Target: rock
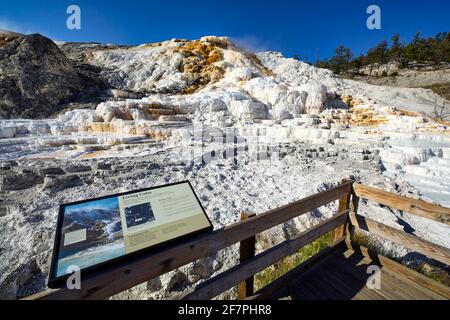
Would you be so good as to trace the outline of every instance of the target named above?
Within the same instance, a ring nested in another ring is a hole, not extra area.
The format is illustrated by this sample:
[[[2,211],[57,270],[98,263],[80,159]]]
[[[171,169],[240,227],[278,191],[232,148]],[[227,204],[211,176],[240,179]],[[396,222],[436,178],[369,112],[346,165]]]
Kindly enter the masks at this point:
[[[0,170],[2,171],[6,171],[11,170],[11,165],[8,163],[0,163]]]
[[[386,64],[382,64],[376,63],[362,67],[358,69],[358,73],[366,75],[382,77],[380,76],[390,76],[399,71],[399,64],[396,62],[390,62]],[[350,72],[354,71],[356,70],[350,70]]]
[[[78,165],[74,164],[65,168],[65,171],[69,173],[74,173],[87,172],[92,170],[92,168],[91,166],[83,165]]]
[[[197,261],[192,264],[191,268],[188,273],[188,278],[191,283],[194,283],[202,279],[205,279],[210,277],[214,272],[214,260],[210,258],[206,258]]]
[[[187,115],[183,115],[179,114],[181,115],[162,115],[160,116],[158,121],[161,122],[184,122],[188,121],[188,120],[186,116]]]
[[[16,300],[17,296],[19,290],[31,276],[35,271],[35,267],[29,264],[23,264],[18,267],[10,274],[0,283],[0,287],[3,289],[0,292],[0,300]]]
[[[0,217],[6,216],[8,213],[8,207],[6,205],[5,201],[1,199],[0,200]],[[1,249],[0,251],[0,257],[1,255]]]
[[[279,120],[288,119],[299,116],[305,109],[305,105],[307,97],[307,93],[304,91],[290,88],[286,85],[271,77],[270,78],[264,77],[257,77],[252,79],[245,84],[245,89],[253,96],[262,102],[272,107],[272,117]]]
[[[115,99],[139,99],[143,97],[143,94],[138,92],[133,92],[124,90],[114,89],[110,89],[109,91]]]
[[[82,131],[91,124],[101,120],[100,118],[94,110],[81,110],[77,109],[66,112],[58,117],[58,124],[63,127],[63,132],[78,131]],[[66,129],[69,128],[69,130]]]
[[[106,102],[103,102],[98,105],[96,109],[96,115],[105,122],[107,123],[111,122],[114,118],[118,119],[127,120],[133,120],[133,116],[129,107],[126,102],[119,102],[110,101]],[[134,116],[138,117],[137,115]]]
[[[148,118],[146,114],[142,109],[138,108],[130,108],[130,113],[133,120],[138,121],[143,120],[147,120]]]
[[[53,192],[63,190],[68,188],[77,187],[83,185],[83,181],[81,179],[78,175],[66,175],[62,176],[52,175],[47,175],[44,180],[44,184],[42,190],[50,190]]]
[[[14,127],[6,127],[2,126],[1,128],[0,126],[0,139],[14,138],[16,134],[16,128]],[[1,114],[1,110],[0,108],[0,112]],[[1,109],[1,104],[0,107]],[[1,94],[1,90],[0,92]]]
[[[43,177],[31,172],[15,173],[17,172],[8,172],[1,175],[0,178],[0,190],[5,191],[22,190],[30,188],[35,186],[38,184],[43,183],[44,180]]]
[[[46,167],[48,168],[39,169],[38,171],[40,176],[53,175],[61,175],[65,173],[61,168],[57,167]]]
[[[187,278],[186,274],[178,270],[176,270],[167,285],[166,289],[168,292],[177,291],[182,291],[189,283],[188,276]]]
[[[15,161],[14,161],[10,160],[12,161],[1,162],[0,165],[0,170],[5,171],[11,170],[13,167],[17,167],[18,165],[19,164]]]
[[[35,121],[31,121],[27,129],[28,133],[33,134],[46,134],[51,133],[50,126],[48,123]]]
[[[107,163],[101,162],[97,164],[97,170],[103,170],[108,171],[112,169],[112,167],[111,163]]]
[[[162,288],[162,283],[159,277],[157,277],[147,282],[147,290],[151,291],[152,292],[160,291]]]
[[[0,80],[0,117],[9,118],[13,117],[32,118],[48,116],[57,111],[61,110],[63,102],[76,97],[83,89],[82,81],[65,56],[51,40],[38,34],[20,36],[0,47],[0,69],[2,73]]]
[[[243,120],[250,119],[248,120],[261,119],[266,119],[268,113],[267,106],[261,103],[250,100],[236,101],[232,100],[230,104],[229,109],[232,114],[239,120]]]
[[[226,48],[227,47],[231,44],[230,39],[227,37],[209,36],[205,36],[200,39],[201,42],[207,42],[214,45],[218,45]]]
[[[327,90],[325,86],[320,84],[314,83],[306,85],[305,90],[308,94],[305,105],[306,109],[306,113],[312,115],[316,115],[320,114],[323,110],[324,104],[327,99]]]
[[[320,123],[320,119],[316,116],[308,116],[303,118],[305,122],[306,125],[311,126],[316,125]]]

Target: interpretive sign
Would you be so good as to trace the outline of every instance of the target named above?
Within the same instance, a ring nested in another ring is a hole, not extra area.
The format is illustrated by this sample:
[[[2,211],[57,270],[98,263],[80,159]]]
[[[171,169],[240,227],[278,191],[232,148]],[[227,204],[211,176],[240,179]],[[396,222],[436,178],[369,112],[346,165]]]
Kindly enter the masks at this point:
[[[58,220],[49,280],[49,287],[59,286],[70,274],[74,267],[85,273],[94,272],[105,266],[111,267],[120,260],[127,259],[139,254],[144,254],[178,240],[198,233],[212,231],[213,227],[189,182],[183,182],[99,198],[61,205]]]

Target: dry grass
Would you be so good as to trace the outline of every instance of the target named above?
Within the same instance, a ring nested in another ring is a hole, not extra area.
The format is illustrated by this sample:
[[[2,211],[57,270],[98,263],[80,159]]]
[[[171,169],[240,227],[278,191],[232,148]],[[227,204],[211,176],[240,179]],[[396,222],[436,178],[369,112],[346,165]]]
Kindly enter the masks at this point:
[[[428,277],[445,285],[450,286],[450,276],[448,270],[441,268],[437,266],[433,266],[426,262],[421,262],[416,266],[407,266],[410,268]],[[375,253],[380,254],[400,263],[402,263],[399,258],[394,257],[390,251],[385,249],[380,242],[376,241],[371,237],[364,234],[358,232],[354,234],[353,241],[359,245],[365,247],[371,251]]]
[[[448,126],[450,127],[450,120],[446,120],[435,118],[436,119],[432,119],[436,122],[443,125]]]
[[[330,245],[333,241],[334,237],[334,232],[330,232],[309,244],[301,248],[298,252],[293,255],[287,257],[275,264],[267,268],[259,273],[255,275],[255,290],[259,290],[288,272],[313,256],[323,249]]]
[[[400,109],[396,111],[391,111],[390,114],[398,116],[403,116],[416,117],[420,115],[416,112]]]
[[[423,88],[427,89],[430,89],[437,94],[444,98],[448,100],[450,100],[450,82],[448,82],[444,83],[436,84],[425,87]]]

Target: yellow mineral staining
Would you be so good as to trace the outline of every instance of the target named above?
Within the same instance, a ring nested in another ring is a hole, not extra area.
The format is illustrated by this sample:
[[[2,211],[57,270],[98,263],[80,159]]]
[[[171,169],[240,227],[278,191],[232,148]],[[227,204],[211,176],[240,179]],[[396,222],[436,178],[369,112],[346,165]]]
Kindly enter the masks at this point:
[[[388,121],[384,115],[378,112],[371,107],[363,104],[366,103],[362,100],[354,97],[350,95],[343,95],[339,98],[349,107],[349,112],[345,121],[348,121],[349,124],[355,126],[363,126],[372,127],[387,123]]]
[[[248,53],[248,51],[245,55],[251,62],[254,66],[258,68],[258,69],[263,75],[267,77],[271,76],[275,76],[274,72],[270,69],[264,66],[256,55],[252,53]]]
[[[442,125],[450,127],[450,120],[445,120],[437,118],[434,118],[433,120],[438,123]]]
[[[351,108],[355,107],[355,106],[363,104],[363,101],[359,99],[355,98],[354,98],[350,95],[343,95],[342,97],[341,95],[341,100]]]
[[[378,114],[373,110],[367,107],[354,107],[349,109],[350,115],[349,123],[354,126],[376,126],[387,123],[387,119],[382,115]]]
[[[130,126],[127,133],[129,134],[140,135],[144,135],[152,139],[159,141],[165,140],[171,137],[171,132],[168,130],[153,128],[143,125],[133,125],[135,126]]]
[[[190,87],[186,88],[181,92],[184,94],[191,94],[196,92],[210,83],[214,83],[223,78],[225,70],[214,64],[224,59],[221,49],[216,46],[209,43],[205,43],[200,41],[191,41],[183,44],[182,46],[174,48],[174,52],[180,52],[184,58],[180,66],[180,71],[187,74],[192,74],[196,75],[196,79]]]
[[[81,155],[80,158],[85,159],[91,159],[101,157],[107,156],[105,155],[109,154],[107,152],[103,150],[98,150],[100,151],[95,151]]]
[[[433,120],[423,124],[421,127],[417,128],[417,131],[420,131],[421,133],[432,134],[437,134],[450,135],[450,121],[448,121],[437,119],[433,119]]]
[[[219,48],[211,44],[198,41],[193,41],[185,43],[182,47],[175,48],[186,57],[191,57],[195,56],[206,62],[207,64],[211,64],[222,60],[222,53]]]
[[[184,112],[178,107],[173,106],[169,106],[157,103],[150,103],[142,106],[142,109],[146,114],[149,119],[156,120],[161,116],[171,116],[180,114],[184,114]]]
[[[89,124],[90,125],[86,128],[88,132],[105,133],[114,132],[118,132],[121,130],[113,123],[97,122],[93,122]]]

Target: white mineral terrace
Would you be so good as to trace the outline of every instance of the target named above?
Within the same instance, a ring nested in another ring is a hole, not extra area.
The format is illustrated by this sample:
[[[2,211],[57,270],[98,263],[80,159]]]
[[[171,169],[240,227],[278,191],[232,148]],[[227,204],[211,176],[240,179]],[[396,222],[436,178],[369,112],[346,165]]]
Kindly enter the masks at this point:
[[[250,55],[231,44],[227,38],[202,38],[201,43],[219,43],[222,58],[203,68],[201,75],[211,80],[205,87],[192,88],[194,74],[179,71],[182,62],[188,70],[192,59],[179,53],[198,43],[168,41],[156,46],[144,45],[128,49],[115,49],[93,52],[90,63],[99,66],[112,66],[106,77],[122,90],[152,89],[156,91],[141,99],[116,98],[98,104],[95,110],[69,110],[52,119],[36,120],[0,120],[0,167],[1,171],[0,232],[0,285],[3,298],[22,296],[45,287],[58,206],[63,203],[189,179],[216,229],[239,220],[240,212],[248,210],[258,213],[286,204],[335,185],[343,178],[352,178],[382,189],[450,207],[450,123],[436,121],[423,113],[433,107],[436,96],[429,90],[380,87],[337,78],[331,72],[273,53]],[[233,247],[208,258],[184,267],[121,294],[121,298],[165,298],[233,265],[238,255]],[[362,202],[360,213],[398,229],[410,226],[416,235],[446,247],[450,246],[449,227],[371,203]],[[337,208],[334,202],[261,235],[258,250],[278,242],[331,216]],[[395,255],[407,259],[409,252],[388,242],[381,243]],[[180,88],[193,90],[180,94]]]

